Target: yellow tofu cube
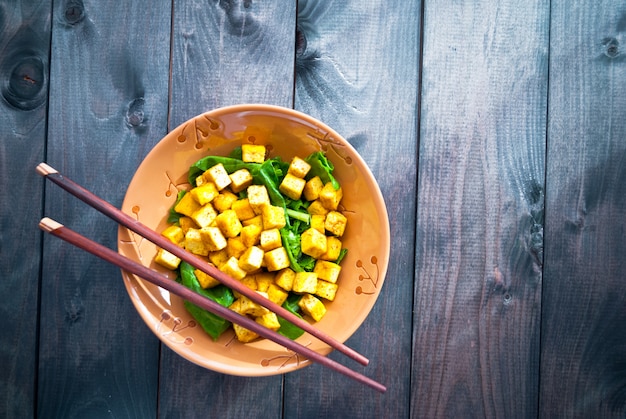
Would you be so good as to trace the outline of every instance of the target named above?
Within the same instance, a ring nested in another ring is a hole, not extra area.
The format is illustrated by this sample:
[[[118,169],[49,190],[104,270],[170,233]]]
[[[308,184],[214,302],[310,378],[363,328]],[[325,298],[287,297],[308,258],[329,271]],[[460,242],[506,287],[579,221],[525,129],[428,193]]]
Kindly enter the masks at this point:
[[[315,293],[317,286],[317,274],[313,272],[297,272],[295,276],[293,284],[292,291],[299,294],[308,293],[312,294]]]
[[[220,284],[220,282],[216,279],[210,275],[198,269],[194,269],[194,273],[201,287],[204,289],[212,288]]]
[[[220,212],[224,212],[226,210],[231,209],[232,205],[239,198],[235,194],[227,190],[223,190],[213,199],[212,204],[216,211]]]
[[[218,163],[203,173],[203,176],[208,180],[214,183],[218,190],[220,191],[231,184],[231,180],[229,176],[222,163]]]
[[[324,185],[322,181],[319,176],[315,176],[306,182],[305,186],[303,190],[303,195],[307,201],[313,201],[317,200],[322,189]]]
[[[191,217],[198,226],[202,227],[206,227],[211,225],[216,219],[217,213],[211,203],[207,203],[192,214]]]
[[[326,216],[325,215],[317,214],[313,214],[315,215],[311,215],[311,227],[322,233],[325,233],[325,220]]]
[[[289,294],[289,293],[275,283],[271,283],[268,288],[267,293],[268,293],[268,297],[271,301],[280,306],[285,302]]]
[[[290,163],[288,170],[288,174],[289,173],[299,178],[304,178],[308,173],[311,167],[306,161],[297,156],[295,156]]]
[[[241,231],[243,227],[235,211],[231,209],[232,210],[227,210],[217,215],[215,219],[217,227],[221,230],[223,235],[228,238],[237,237]]]
[[[325,208],[329,210],[336,210],[341,200],[343,195],[342,188],[335,190],[331,182],[325,184],[320,193],[319,198],[320,201]]]
[[[219,191],[214,183],[209,181],[195,188],[194,188],[189,192],[199,205],[204,205],[212,201],[219,195]]]
[[[242,221],[242,225],[245,226],[252,225],[256,225],[260,228],[263,229],[262,215],[257,215],[249,219],[243,220]]]
[[[189,228],[198,228],[199,226],[191,218],[187,216],[184,216],[179,218],[179,224],[183,232],[183,234],[187,234],[186,233]]]
[[[239,237],[228,238],[227,241],[227,249],[226,247],[227,252],[230,257],[236,257],[237,259],[244,253],[247,248],[243,243],[242,239],[238,236]]]
[[[249,273],[258,270],[263,262],[264,251],[260,248],[256,246],[251,246],[243,253],[239,259],[239,267],[243,270]]]
[[[279,229],[285,227],[286,221],[285,212],[283,208],[271,205],[265,205],[262,209],[263,230]]]
[[[339,276],[341,270],[341,266],[335,263],[328,261],[321,260],[317,260],[315,264],[313,272],[317,274],[319,280],[320,279],[332,283],[336,283]]]
[[[275,277],[275,283],[285,291],[291,291],[293,287],[293,283],[295,278],[296,273],[290,268],[284,268],[277,273]]]
[[[241,303],[241,310],[242,314],[250,315],[256,317],[262,316],[270,312],[268,309],[246,297],[246,296],[242,295],[239,299]],[[256,291],[259,294],[266,298],[268,297],[267,293]]]
[[[164,249],[158,248],[154,261],[158,264],[168,269],[173,270],[177,269],[181,261],[181,259]]]
[[[191,217],[194,212],[201,208],[201,205],[197,203],[197,202],[193,197],[191,193],[187,192],[183,196],[177,204],[175,205],[174,210],[178,213]]]
[[[327,239],[325,235],[317,230],[313,228],[309,228],[302,233],[301,238],[301,249],[303,253],[313,257],[317,259],[326,252],[327,248]]]
[[[319,199],[312,202],[307,209],[308,213],[312,215],[325,215],[330,211],[324,207]]]
[[[272,312],[270,312],[262,316],[256,318],[255,321],[260,324],[266,328],[271,330],[276,331],[281,327],[276,314]]]
[[[290,266],[290,262],[285,248],[281,246],[282,247],[277,248],[265,253],[264,259],[266,266],[267,270],[271,272],[280,270],[286,268]]]
[[[204,227],[200,229],[200,234],[203,241],[209,250],[209,252],[213,252],[225,249],[227,245],[227,241],[219,228],[210,226],[208,227]]]
[[[246,247],[250,247],[259,244],[260,238],[262,232],[260,226],[253,224],[245,226],[241,229],[240,236],[243,243]]]
[[[320,300],[314,296],[310,294],[304,294],[298,303],[299,306],[303,311],[305,313],[312,317],[316,322],[321,320],[326,313],[326,308]]]
[[[280,231],[276,228],[268,230],[265,230],[260,233],[260,237],[259,242],[261,248],[266,252],[282,246],[282,241]]]
[[[233,203],[231,209],[236,213],[238,218],[243,221],[244,220],[249,220],[257,215],[251,206],[248,198],[242,198],[244,199],[239,199]]]
[[[325,221],[325,230],[335,236],[340,237],[344,234],[347,222],[347,219],[344,215],[337,211],[330,211],[327,215]]]
[[[294,200],[300,200],[306,181],[302,178],[297,177],[290,173],[287,173],[281,182],[279,186],[279,190],[285,195]]]
[[[263,207],[270,204],[269,196],[266,187],[263,185],[250,185],[247,189],[248,200],[255,214],[260,215]]]
[[[244,168],[245,169],[240,169],[230,174],[231,183],[230,188],[234,193],[238,193],[246,188],[251,185],[253,180],[252,176],[248,170]]]
[[[242,159],[244,162],[259,163],[263,163],[265,160],[266,148],[262,145],[246,144],[242,144]]]
[[[248,343],[253,341],[260,336],[256,333],[237,324],[233,322],[233,329],[238,341],[244,343]]]
[[[222,249],[222,250],[210,252],[208,256],[211,263],[216,266],[220,266],[226,262],[230,257],[226,249]]]
[[[237,314],[242,314],[241,311],[241,303],[239,299],[237,299],[233,301],[233,302],[228,308],[233,311],[239,313]]]
[[[321,298],[331,301],[333,301],[335,297],[338,288],[337,284],[318,279],[317,286],[316,290],[314,294]]]
[[[238,263],[238,259],[234,257],[230,257],[223,265],[219,266],[219,270],[225,273],[235,279],[240,280],[246,276],[246,272],[240,268]]]
[[[332,236],[327,236],[327,250],[319,259],[325,260],[333,262],[339,258],[342,247],[342,241],[336,237]]]
[[[257,286],[256,281],[254,276],[247,276],[243,278],[243,279],[239,281],[248,288],[252,290],[257,290]],[[242,296],[243,298],[243,294],[233,290],[233,293],[236,299],[237,298],[239,302]],[[239,313],[242,314],[246,314],[244,313]]]
[[[275,274],[271,272],[260,272],[253,276],[256,280],[257,286],[257,291],[267,292],[270,285],[274,283]]]
[[[173,243],[178,244],[184,240],[184,233],[182,228],[178,226],[174,225],[169,225],[161,234],[168,239]]]
[[[199,229],[189,228],[185,236],[185,248],[190,252],[197,255],[204,256],[208,256],[209,250],[203,240]]]

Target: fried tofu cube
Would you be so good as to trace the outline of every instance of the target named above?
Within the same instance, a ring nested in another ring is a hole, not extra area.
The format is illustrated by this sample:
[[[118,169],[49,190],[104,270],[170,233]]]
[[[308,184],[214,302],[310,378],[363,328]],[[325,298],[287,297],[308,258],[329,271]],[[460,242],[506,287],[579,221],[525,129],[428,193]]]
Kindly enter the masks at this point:
[[[253,341],[260,336],[256,333],[237,324],[233,322],[233,329],[238,341],[244,343],[248,343]]]
[[[219,270],[225,273],[233,278],[238,280],[242,280],[248,274],[244,270],[239,267],[238,259],[234,257],[230,257],[225,263],[219,266]]]
[[[250,185],[247,189],[248,200],[255,214],[260,215],[263,207],[270,204],[269,196],[266,187],[263,185]]]
[[[263,230],[279,229],[285,227],[286,223],[285,210],[281,207],[270,205],[265,205],[262,209]]]
[[[266,272],[261,272],[254,275],[257,285],[257,291],[267,292],[270,285],[274,283],[274,279],[275,275],[274,273]]]
[[[318,199],[321,191],[324,186],[323,182],[319,176],[315,176],[307,181],[303,190],[303,195],[307,201],[314,201]]]
[[[275,283],[285,291],[291,291],[293,287],[293,283],[295,278],[296,273],[292,269],[287,267],[281,270],[276,274],[275,279]]]
[[[202,174],[206,179],[214,183],[218,190],[220,191],[231,184],[231,180],[227,172],[222,163],[218,163],[207,170]]]
[[[251,173],[247,169],[243,168],[236,171],[230,174],[231,183],[230,188],[234,193],[238,193],[246,188],[252,184],[253,179]]]
[[[242,144],[242,159],[244,162],[259,163],[263,163],[265,160],[266,148],[262,145],[246,144]]]
[[[324,207],[319,199],[314,201],[308,206],[307,211],[310,215],[324,215],[324,216],[330,211]]]
[[[279,190],[288,197],[294,200],[300,200],[306,181],[302,178],[300,178],[290,173],[287,173],[281,182],[279,186]]]
[[[219,195],[219,191],[214,183],[208,180],[207,182],[198,187],[194,188],[189,192],[199,205],[204,205],[212,201]]]
[[[220,266],[226,262],[230,257],[226,249],[222,249],[222,250],[210,252],[208,256],[211,263],[216,266]]]
[[[243,243],[246,247],[250,247],[259,244],[260,237],[262,232],[261,227],[252,223],[251,225],[244,226],[241,230],[240,235]]]
[[[293,284],[292,291],[299,294],[308,293],[312,294],[315,293],[317,285],[317,274],[313,272],[297,272],[295,276]]]
[[[177,269],[181,261],[181,259],[176,256],[168,251],[162,248],[158,248],[154,261],[158,264],[168,269],[173,270]]]
[[[310,294],[304,294],[298,303],[299,306],[303,311],[305,313],[312,317],[316,322],[321,320],[326,313],[326,308],[320,300],[314,296]]]
[[[337,211],[330,211],[327,215],[325,221],[325,230],[335,236],[340,237],[344,234],[347,222],[347,219],[344,215]]]
[[[315,264],[313,272],[317,274],[319,280],[320,279],[332,283],[336,283],[339,276],[341,270],[341,266],[335,263],[328,261],[321,260],[317,260]]]
[[[184,240],[184,233],[182,228],[178,226],[174,225],[169,225],[161,234],[173,243],[178,244]]]
[[[313,257],[317,259],[326,252],[327,248],[327,239],[325,235],[317,230],[313,228],[309,228],[302,233],[301,238],[301,249],[303,253]]]
[[[227,190],[223,190],[213,199],[212,204],[216,211],[220,212],[224,212],[226,210],[231,209],[232,205],[239,198],[235,194]]]
[[[280,270],[286,268],[290,266],[290,262],[285,248],[281,246],[282,247],[277,248],[265,253],[264,259],[266,266],[267,270],[271,272]]]
[[[249,276],[249,275],[240,280],[240,281],[243,285],[252,290],[257,290],[257,285],[256,280],[254,276]],[[239,292],[234,290],[233,289],[233,293],[236,299],[237,298],[239,302],[241,298],[244,295]],[[244,313],[239,313],[242,314],[246,314]]]
[[[333,262],[339,258],[342,248],[342,244],[341,240],[336,237],[332,236],[327,236],[327,250],[319,259],[325,260]]]
[[[268,230],[264,230],[260,233],[260,237],[259,242],[261,248],[266,252],[282,246],[282,241],[281,237],[280,232],[277,228],[275,228]]]
[[[233,311],[239,314],[242,314],[243,316],[243,313],[241,313],[241,303],[239,299],[238,298],[233,301],[233,302],[228,308]]]
[[[197,255],[204,256],[208,256],[209,250],[203,240],[199,229],[189,228],[185,236],[185,248],[190,252]]]
[[[249,219],[243,220],[242,221],[242,225],[245,226],[252,225],[256,225],[260,228],[263,229],[262,215],[257,215]]]
[[[202,240],[209,250],[209,252],[213,252],[225,249],[227,245],[227,241],[221,231],[218,227],[210,227],[204,227],[199,230]]]
[[[202,227],[206,227],[211,225],[216,219],[217,213],[211,203],[207,203],[200,208],[191,215],[191,217],[198,226]]]
[[[215,219],[217,227],[221,230],[224,236],[230,238],[238,236],[241,231],[243,227],[235,211],[231,209],[232,210],[227,210],[217,215]]]
[[[183,234],[187,234],[186,233],[189,228],[195,228],[200,227],[193,220],[193,219],[187,216],[184,216],[179,218],[179,224],[183,232]]]
[[[253,301],[246,296],[242,295],[239,299],[241,303],[241,310],[242,314],[250,315],[256,317],[262,316],[270,312],[267,308]],[[258,291],[254,291],[266,298],[268,297],[267,293],[262,292]]]
[[[244,253],[247,248],[243,243],[242,239],[238,235],[238,237],[227,238],[227,249],[226,247],[227,252],[230,257],[236,257],[237,259]]]
[[[239,199],[233,203],[231,208],[237,215],[239,219],[243,221],[251,219],[257,215],[251,206],[248,198],[242,198],[244,199]]]
[[[335,297],[338,288],[337,284],[318,279],[317,286],[316,290],[314,294],[321,298],[331,301],[333,301]]]
[[[190,217],[192,216],[194,212],[201,208],[201,205],[197,203],[197,202],[193,197],[191,193],[187,192],[183,196],[175,206],[174,209],[176,212]]]
[[[212,288],[220,284],[220,281],[216,279],[210,275],[198,269],[194,269],[194,273],[201,287],[204,289]]]
[[[249,273],[258,270],[263,262],[264,251],[260,248],[256,246],[251,246],[243,253],[239,259],[239,267],[243,270]]]
[[[290,163],[288,170],[288,174],[289,173],[299,178],[304,178],[308,173],[311,168],[310,164],[304,160],[297,156],[295,156]]]
[[[319,199],[322,204],[326,209],[331,210],[336,210],[341,200],[343,195],[342,188],[335,190],[331,182],[327,182],[324,186],[320,192]]]
[[[271,301],[280,306],[285,302],[289,294],[289,293],[275,283],[271,283],[268,288],[267,293],[268,293],[268,297]]]
[[[322,233],[325,233],[325,220],[326,216],[324,215],[318,214],[314,214],[312,215],[311,216],[311,227]]]
[[[276,331],[281,327],[276,314],[272,312],[270,312],[262,316],[256,318],[255,321],[260,324],[266,328],[271,330]]]

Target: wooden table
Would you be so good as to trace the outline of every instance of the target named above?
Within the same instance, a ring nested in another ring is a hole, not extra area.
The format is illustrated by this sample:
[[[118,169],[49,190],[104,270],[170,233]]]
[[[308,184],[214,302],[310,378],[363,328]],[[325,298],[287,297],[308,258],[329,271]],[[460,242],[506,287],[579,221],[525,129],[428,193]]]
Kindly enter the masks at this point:
[[[258,418],[335,417],[373,418],[444,417],[626,417],[626,4],[612,0],[346,1],[198,1],[1,0],[0,5],[0,173],[1,243],[0,416],[12,418],[182,417]],[[41,232],[36,225],[45,214],[110,247],[116,248],[116,224],[38,177],[33,168],[43,160],[117,206],[140,160],[168,131],[194,115],[225,105],[252,102],[294,107],[326,122],[351,142],[373,170],[386,200],[392,235],[391,261],[382,293],[367,321],[347,343],[371,359],[371,366],[355,369],[389,386],[384,396],[316,365],[280,377],[246,378],[223,375],[194,366],[161,344],[136,314],[116,268]]]

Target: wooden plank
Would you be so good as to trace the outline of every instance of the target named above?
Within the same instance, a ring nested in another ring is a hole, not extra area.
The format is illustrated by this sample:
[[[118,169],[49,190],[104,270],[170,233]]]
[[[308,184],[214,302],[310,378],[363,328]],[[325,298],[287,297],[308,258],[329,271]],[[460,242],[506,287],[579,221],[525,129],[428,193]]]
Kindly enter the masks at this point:
[[[52,50],[48,143],[48,162],[52,166],[116,206],[120,206],[127,186],[138,164],[155,143],[166,133],[168,92],[171,3],[157,2],[148,7],[139,2],[78,2],[55,2]],[[44,240],[44,256],[41,303],[41,331],[38,407],[39,414],[52,417],[156,417],[159,344],[137,314],[125,290],[119,270],[48,235]],[[117,225],[55,186],[46,187],[45,214],[110,248],[117,248]]]
[[[549,2],[537,0],[528,2],[484,0],[476,2],[429,1],[425,2],[418,201],[417,270],[414,330],[412,412],[415,417],[533,417],[537,414],[544,172],[547,93]]]
[[[389,214],[392,243],[390,264],[380,297],[370,315],[347,343],[370,358],[370,366],[362,368],[334,353],[332,357],[385,384],[389,388],[384,395],[353,383],[318,366],[308,367],[300,373],[287,375],[285,389],[285,417],[310,417],[313,411],[316,417],[409,417],[411,337],[411,314],[414,268],[415,201],[417,158],[417,107],[420,18],[421,5],[419,1],[390,2],[382,1],[357,1],[335,2],[300,1],[298,15],[299,37],[296,79],[296,108],[322,120],[342,134],[357,150],[369,165],[382,190]],[[377,268],[366,263],[365,268],[373,272]]]
[[[624,286],[626,271],[624,234],[626,227],[626,89],[623,82],[626,78],[624,47],[626,23],[626,6],[621,2],[605,1],[553,1],[550,56],[550,91],[546,211],[546,243],[542,330],[540,416],[545,417],[583,417],[622,418],[626,416],[626,290]]]
[[[296,2],[291,0],[272,2],[201,2],[190,0],[176,0],[174,4],[171,103],[170,129],[198,114],[217,107],[240,103],[265,103],[291,107],[293,100],[293,75]],[[159,415],[168,418],[179,417],[183,418],[206,417],[207,412],[225,418],[239,418],[248,416],[252,410],[255,417],[279,417],[282,409],[282,377],[248,378],[224,375],[207,370],[190,363],[164,347],[162,351],[159,402]]]
[[[1,82],[0,117],[0,221],[0,293],[3,297],[0,302],[0,316],[2,324],[0,331],[0,412],[8,417],[33,417],[35,402],[34,394],[37,364],[37,336],[39,273],[41,258],[41,237],[36,226],[41,217],[43,188],[41,180],[35,173],[34,168],[44,157],[48,83],[48,65],[51,1],[15,2],[2,1],[0,5],[0,72]]]

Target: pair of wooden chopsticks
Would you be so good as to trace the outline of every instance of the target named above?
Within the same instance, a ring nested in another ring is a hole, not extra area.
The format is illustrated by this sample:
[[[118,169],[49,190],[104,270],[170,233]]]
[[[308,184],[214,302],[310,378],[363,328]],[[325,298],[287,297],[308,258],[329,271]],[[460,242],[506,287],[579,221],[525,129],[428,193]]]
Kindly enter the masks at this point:
[[[57,222],[48,218],[43,218],[39,225],[43,230],[175,294],[192,303],[256,333],[304,356],[313,361],[345,375],[382,393],[386,391],[385,386],[296,342],[262,326],[258,323],[227,308],[142,265],[135,262],[112,250],[77,233]],[[240,293],[263,306],[339,351],[363,365],[367,365],[369,361],[364,356],[311,325],[304,320],[259,294],[222,272],[199,257],[188,252],[120,210],[59,173],[59,172],[45,163],[40,163],[36,169],[39,174],[120,224],[180,258],[196,268],[212,276],[231,289]]]

